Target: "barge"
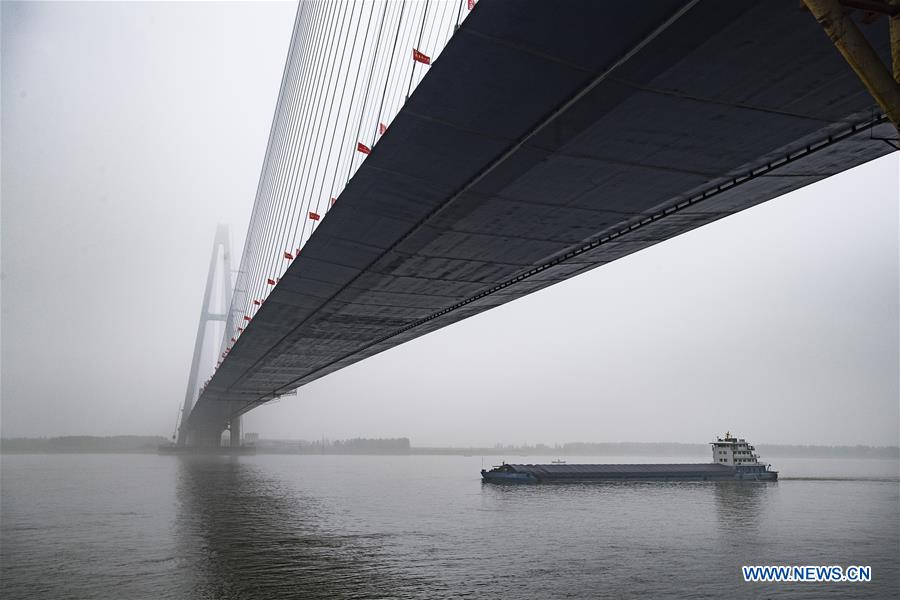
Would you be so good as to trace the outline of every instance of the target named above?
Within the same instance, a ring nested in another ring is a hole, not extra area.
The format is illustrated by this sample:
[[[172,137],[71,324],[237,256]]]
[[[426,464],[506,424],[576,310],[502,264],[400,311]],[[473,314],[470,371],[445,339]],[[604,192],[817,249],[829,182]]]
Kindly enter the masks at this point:
[[[759,462],[759,455],[755,453],[755,448],[744,439],[733,437],[729,431],[724,437],[711,442],[713,462],[685,464],[573,464],[503,464],[488,470],[482,469],[481,473],[483,481],[495,483],[525,483],[635,480],[658,481],[710,481],[735,480],[776,481],[779,473],[770,469],[770,465]]]

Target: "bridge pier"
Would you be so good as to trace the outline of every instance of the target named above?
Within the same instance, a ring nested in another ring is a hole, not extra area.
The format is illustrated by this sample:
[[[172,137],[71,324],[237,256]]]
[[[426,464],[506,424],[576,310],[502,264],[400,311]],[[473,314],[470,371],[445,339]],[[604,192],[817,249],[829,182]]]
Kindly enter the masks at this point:
[[[227,430],[229,434],[229,441],[224,447],[240,448],[242,436],[242,418],[238,416],[223,422],[214,419],[208,422],[200,423],[190,428],[185,431],[185,445],[198,448],[216,448],[222,446],[221,439],[223,432]]]
[[[178,446],[189,445],[197,445],[198,441],[190,442],[187,437],[193,433],[196,440],[198,432],[189,430],[184,424],[191,414],[194,401],[202,391],[199,379],[207,325],[211,322],[224,322],[226,332],[230,330],[232,323],[229,311],[229,300],[233,293],[231,281],[230,245],[228,227],[224,225],[219,225],[216,232],[209,264],[208,275],[202,303],[201,313],[195,340],[194,350],[184,402],[180,417],[180,425],[177,432],[177,442]],[[213,287],[216,279],[217,261],[221,254],[222,272],[221,280],[222,286],[221,302],[224,303],[224,308],[214,312],[210,307],[213,297]],[[199,436],[205,439],[212,432],[204,432]],[[225,428],[224,424],[219,430],[219,436]],[[220,446],[218,441],[213,445]],[[210,446],[205,442],[201,445]]]
[[[242,430],[241,417],[238,416],[231,419],[229,424],[230,438],[230,445],[233,449],[241,446],[241,438]]]
[[[216,448],[221,446],[221,435],[225,428],[223,425],[218,426],[214,425],[205,425],[198,428],[188,430],[186,434],[186,446],[205,448]]]

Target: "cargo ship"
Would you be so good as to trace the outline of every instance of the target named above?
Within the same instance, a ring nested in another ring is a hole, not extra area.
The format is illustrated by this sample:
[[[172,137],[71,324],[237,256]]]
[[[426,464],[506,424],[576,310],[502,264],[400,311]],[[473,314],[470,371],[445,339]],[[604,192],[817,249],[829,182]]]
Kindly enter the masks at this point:
[[[711,443],[713,460],[709,463],[679,464],[563,464],[556,462],[552,464],[502,464],[489,470],[481,469],[482,481],[497,483],[528,483],[636,480],[659,481],[709,481],[732,480],[776,481],[779,473],[770,469],[770,465],[759,462],[759,455],[755,453],[755,448],[744,439],[734,437],[728,432]]]

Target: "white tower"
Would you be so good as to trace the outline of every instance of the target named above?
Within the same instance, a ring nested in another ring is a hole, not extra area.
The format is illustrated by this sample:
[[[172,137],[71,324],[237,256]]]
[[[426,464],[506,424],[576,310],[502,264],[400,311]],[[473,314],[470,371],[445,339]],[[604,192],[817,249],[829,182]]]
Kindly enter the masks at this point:
[[[230,242],[228,226],[220,224],[217,228],[210,260],[207,280],[203,299],[190,372],[177,435],[177,443],[184,446],[188,440],[187,429],[184,425],[200,389],[199,374],[206,336],[207,323],[219,321],[226,322],[233,289],[232,278]],[[220,310],[211,306],[213,288],[218,266],[221,266],[221,286]],[[233,432],[240,432],[240,417],[235,424],[233,419],[231,427]]]

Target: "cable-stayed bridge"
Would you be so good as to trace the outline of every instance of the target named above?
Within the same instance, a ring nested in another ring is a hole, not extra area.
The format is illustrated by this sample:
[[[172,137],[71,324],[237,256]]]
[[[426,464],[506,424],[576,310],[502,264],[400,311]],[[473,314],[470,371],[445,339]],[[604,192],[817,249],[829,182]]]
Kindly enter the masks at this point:
[[[763,3],[659,0],[655,2],[439,1],[370,0],[358,2],[300,2],[252,215],[215,370],[206,383],[188,389],[178,441],[215,446],[226,427],[238,432],[239,415],[293,389],[381,351],[890,152],[897,143],[890,37],[900,35],[895,10],[885,3],[809,0],[810,10],[795,2]],[[818,4],[838,10],[822,17]]]

